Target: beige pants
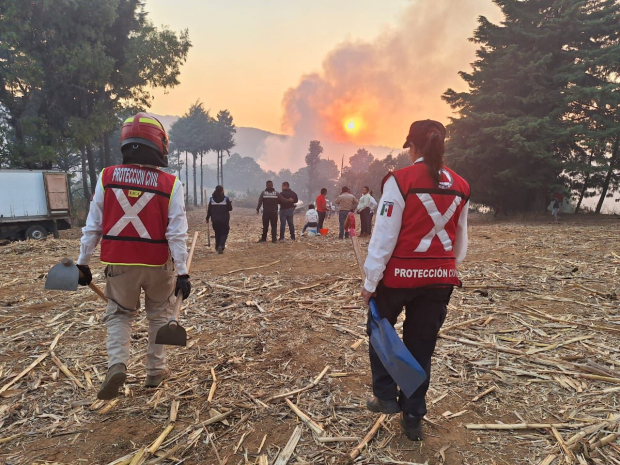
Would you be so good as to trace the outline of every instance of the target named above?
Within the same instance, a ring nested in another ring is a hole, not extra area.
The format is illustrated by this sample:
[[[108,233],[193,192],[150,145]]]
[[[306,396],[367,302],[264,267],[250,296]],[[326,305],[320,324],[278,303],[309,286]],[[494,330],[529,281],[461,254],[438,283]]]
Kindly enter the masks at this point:
[[[148,330],[148,342],[146,366],[147,375],[157,375],[166,369],[166,350],[165,345],[155,344],[156,332],[169,321],[176,298],[174,292],[176,275],[171,259],[164,266],[160,267],[109,265],[106,269],[106,285],[105,294],[108,299],[108,303],[103,321],[107,327],[107,340],[108,368],[120,362],[127,365],[130,353],[131,330],[133,321],[140,307],[140,294],[143,289],[145,293],[145,310],[149,325]]]

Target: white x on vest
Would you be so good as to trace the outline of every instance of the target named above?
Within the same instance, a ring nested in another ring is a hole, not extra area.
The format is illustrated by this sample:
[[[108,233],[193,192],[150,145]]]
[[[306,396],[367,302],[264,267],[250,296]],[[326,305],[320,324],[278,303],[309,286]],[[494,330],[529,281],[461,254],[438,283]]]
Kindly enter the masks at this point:
[[[416,194],[426,209],[434,224],[433,228],[424,236],[414,252],[427,252],[431,245],[433,238],[437,235],[441,242],[445,251],[451,251],[453,247],[452,242],[444,227],[453,216],[457,208],[462,201],[461,197],[455,196],[454,200],[447,210],[443,215],[439,212],[435,203],[430,194],[424,193],[422,194]]]
[[[132,207],[123,190],[118,188],[113,188],[114,193],[125,214],[119,220],[110,230],[106,235],[114,236],[118,236],[125,228],[129,223],[133,224],[140,237],[144,239],[151,239],[151,237],[138,215],[155,195],[154,193],[150,193],[144,192],[136,203]]]

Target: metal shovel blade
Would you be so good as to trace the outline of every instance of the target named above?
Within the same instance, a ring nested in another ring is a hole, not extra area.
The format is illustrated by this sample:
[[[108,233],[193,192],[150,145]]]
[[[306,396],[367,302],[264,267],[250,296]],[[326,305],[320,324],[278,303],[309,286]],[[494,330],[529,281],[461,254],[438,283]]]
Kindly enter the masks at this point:
[[[79,275],[79,270],[72,260],[67,258],[63,258],[60,263],[53,266],[48,272],[45,284],[45,289],[52,290],[77,291]]]
[[[180,346],[185,347],[187,344],[187,334],[185,329],[175,320],[171,320],[164,326],[159,329],[156,335],[155,343],[158,344]]]

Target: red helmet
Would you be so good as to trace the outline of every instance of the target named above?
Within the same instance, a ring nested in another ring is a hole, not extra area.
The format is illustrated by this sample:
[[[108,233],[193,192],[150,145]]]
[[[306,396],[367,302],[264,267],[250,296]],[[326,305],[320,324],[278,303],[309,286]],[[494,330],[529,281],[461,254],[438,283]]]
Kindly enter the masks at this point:
[[[141,112],[134,116],[127,119],[123,124],[121,130],[121,149],[125,146],[131,144],[142,144],[150,147],[158,151],[165,159],[168,155],[169,141],[167,134],[162,124],[155,118],[145,113]]]

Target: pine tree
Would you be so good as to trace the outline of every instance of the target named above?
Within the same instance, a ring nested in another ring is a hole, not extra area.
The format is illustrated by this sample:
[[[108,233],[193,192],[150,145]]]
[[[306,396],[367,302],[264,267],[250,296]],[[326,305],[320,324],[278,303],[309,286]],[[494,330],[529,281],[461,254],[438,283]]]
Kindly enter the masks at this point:
[[[450,89],[444,95],[444,99],[459,113],[449,126],[448,162],[471,182],[473,200],[490,205],[501,205],[502,210],[526,210],[545,207],[550,194],[568,191],[593,179],[589,172],[598,165],[592,154],[601,148],[601,140],[617,132],[609,124],[618,117],[618,106],[611,97],[617,87],[612,78],[613,61],[618,62],[617,52],[610,53],[618,44],[618,4],[612,1],[564,0],[495,0],[506,16],[500,25],[492,24],[483,16],[472,40],[480,45],[472,73],[460,73],[469,86],[469,91],[458,93]],[[614,116],[601,119],[600,104]],[[610,131],[603,136],[600,130],[603,125]]]

